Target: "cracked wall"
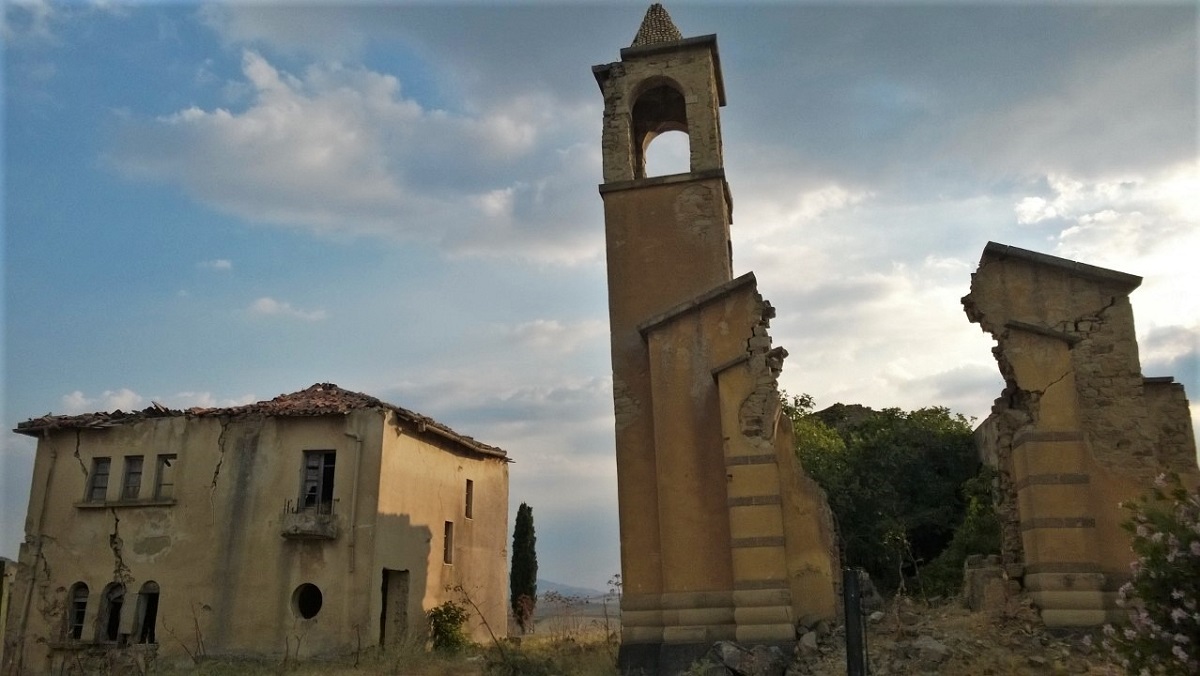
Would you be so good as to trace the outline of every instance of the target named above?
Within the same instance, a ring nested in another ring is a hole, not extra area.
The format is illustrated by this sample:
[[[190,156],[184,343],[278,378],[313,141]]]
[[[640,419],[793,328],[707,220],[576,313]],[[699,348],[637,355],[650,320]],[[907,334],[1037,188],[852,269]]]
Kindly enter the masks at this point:
[[[1194,438],[1183,388],[1169,378],[1145,378],[1141,371],[1129,294],[1142,282],[1139,277],[1004,245],[988,243],[963,304],[968,318],[997,340],[993,352],[1006,387],[975,434],[982,458],[998,469],[998,506],[1004,534],[1003,557],[1009,577],[1022,580],[1040,606],[1047,624],[1092,625],[1122,614],[1114,610],[1115,591],[1128,577],[1128,563],[1132,559],[1117,503],[1141,495],[1160,472],[1177,472],[1194,481],[1197,474]]]
[[[485,610],[492,625],[503,630],[507,517],[507,461],[457,452],[454,444],[396,423],[394,414],[366,408],[345,414],[288,418],[258,415],[195,417],[182,414],[104,428],[51,430],[39,439],[26,526],[10,607],[1,674],[57,673],[80,660],[156,655],[163,663],[190,662],[189,654],[279,656],[288,645],[292,658],[352,651],[379,641],[383,569],[411,572],[414,581],[408,609],[412,627],[418,626],[425,609],[455,597],[445,589],[445,569],[453,569]],[[335,451],[338,462],[330,517],[340,526],[332,538],[287,537],[285,504],[298,498],[305,449]],[[150,581],[160,589],[155,644],[136,645],[138,593]],[[117,642],[105,641],[100,593],[114,582],[126,587]],[[78,581],[87,584],[89,596],[81,639],[67,639],[68,590]],[[105,500],[88,501],[86,468],[98,457],[112,458],[112,469]],[[325,595],[320,612],[307,620],[296,614],[292,595],[301,583],[315,584]],[[460,522],[455,566],[443,566],[441,543],[431,541],[447,519]],[[163,453],[175,454],[173,492],[165,498],[155,494],[155,457]],[[137,453],[145,458],[140,497],[125,499],[123,492],[125,459]],[[469,524],[463,515],[465,479],[474,480],[474,517]],[[468,629],[481,640],[487,632],[474,621]]]

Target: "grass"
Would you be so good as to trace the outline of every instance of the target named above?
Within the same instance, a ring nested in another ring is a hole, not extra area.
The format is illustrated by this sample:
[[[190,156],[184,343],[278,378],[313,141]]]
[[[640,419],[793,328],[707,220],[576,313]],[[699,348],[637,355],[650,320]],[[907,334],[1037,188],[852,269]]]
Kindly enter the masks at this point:
[[[270,674],[347,676],[352,675],[427,676],[548,676],[552,674],[570,674],[574,676],[614,676],[618,673],[615,665],[616,643],[602,628],[586,628],[575,632],[531,635],[503,642],[503,653],[495,646],[474,645],[460,652],[452,654],[429,651],[415,642],[387,652],[370,649],[359,654],[334,658],[284,662],[282,658],[272,660],[254,659],[205,658],[194,665],[160,667],[149,672],[169,676],[264,676]]]

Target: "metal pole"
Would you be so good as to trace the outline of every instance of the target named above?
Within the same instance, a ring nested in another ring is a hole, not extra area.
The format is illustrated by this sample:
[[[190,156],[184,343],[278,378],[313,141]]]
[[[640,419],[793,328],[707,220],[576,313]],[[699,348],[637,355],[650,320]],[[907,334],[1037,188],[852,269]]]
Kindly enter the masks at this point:
[[[858,571],[847,567],[843,572],[843,591],[846,644],[847,676],[866,676],[866,671],[865,625],[861,602],[861,594]]]

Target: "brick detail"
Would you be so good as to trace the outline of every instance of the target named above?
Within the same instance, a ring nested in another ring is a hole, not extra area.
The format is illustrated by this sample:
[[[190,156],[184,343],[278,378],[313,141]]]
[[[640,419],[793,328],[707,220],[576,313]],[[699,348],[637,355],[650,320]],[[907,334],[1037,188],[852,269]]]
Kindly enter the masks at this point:
[[[1090,475],[1078,473],[1069,473],[1065,474],[1037,474],[1028,476],[1014,483],[1014,490],[1020,491],[1030,486],[1045,485],[1073,485],[1086,484],[1090,483]]]
[[[762,495],[758,496],[749,496],[733,498],[728,498],[727,503],[728,507],[734,507],[764,505],[777,505],[782,504],[782,499],[780,495]]]
[[[766,537],[733,538],[731,541],[731,548],[748,548],[771,547],[781,547],[785,546],[785,539],[781,536],[770,536]]]
[[[1096,524],[1094,518],[1086,517],[1041,517],[1021,521],[1021,530],[1026,531],[1038,529],[1050,529],[1095,528]]]
[[[773,464],[778,460],[774,454],[756,454],[758,455],[727,456],[725,462],[726,466],[750,465],[763,464]]]

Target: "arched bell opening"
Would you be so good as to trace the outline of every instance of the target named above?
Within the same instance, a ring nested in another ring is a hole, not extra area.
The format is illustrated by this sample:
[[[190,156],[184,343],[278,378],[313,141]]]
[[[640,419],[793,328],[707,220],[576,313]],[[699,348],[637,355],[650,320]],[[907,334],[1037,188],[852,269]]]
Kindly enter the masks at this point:
[[[649,83],[642,93],[638,95],[632,109],[634,178],[647,178],[647,151],[655,139],[668,132],[681,132],[688,135],[688,124],[685,98],[677,86],[665,79]],[[679,164],[674,161],[667,163],[665,173],[682,173],[690,170],[690,135],[688,141],[688,162],[681,171],[672,171]],[[656,145],[656,155],[660,145],[669,155],[679,155],[678,150],[672,152],[666,148],[676,142]]]

